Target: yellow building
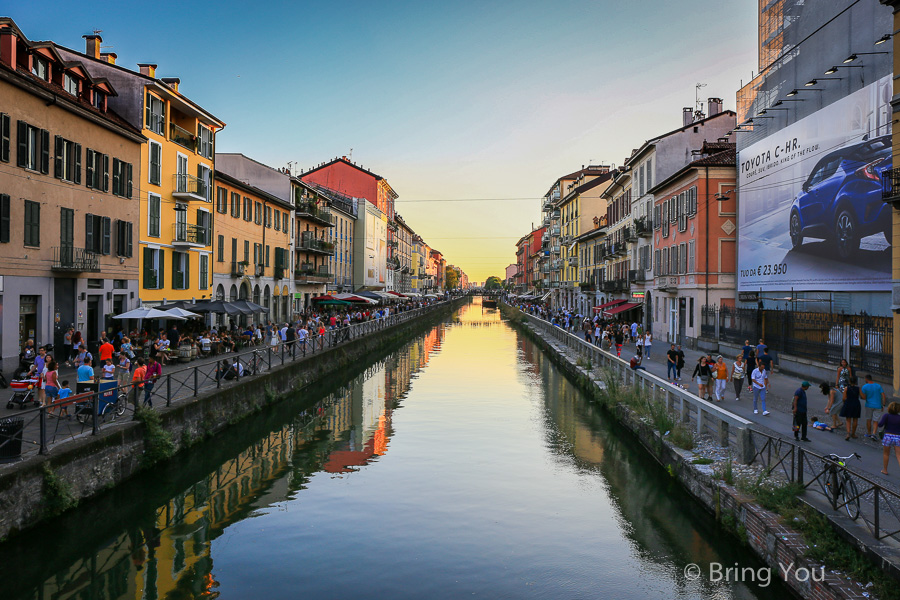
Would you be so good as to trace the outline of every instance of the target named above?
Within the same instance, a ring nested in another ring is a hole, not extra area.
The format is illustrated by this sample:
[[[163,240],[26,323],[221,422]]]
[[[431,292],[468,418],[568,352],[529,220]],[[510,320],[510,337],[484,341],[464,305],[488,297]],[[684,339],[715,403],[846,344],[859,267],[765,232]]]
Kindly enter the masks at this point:
[[[84,54],[61,48],[61,54],[70,60],[81,60],[94,78],[107,78],[119,94],[108,99],[109,106],[140,130],[149,141],[142,146],[141,180],[134,182],[135,193],[140,198],[139,257],[141,267],[140,298],[143,303],[157,304],[168,301],[212,298],[211,251],[214,213],[212,207],[215,134],[226,125],[179,92],[179,78],[156,78],[156,64],[139,64],[139,73],[115,64],[115,55],[100,54],[100,36],[85,36],[88,44]],[[114,182],[124,175],[112,170],[111,177]]]

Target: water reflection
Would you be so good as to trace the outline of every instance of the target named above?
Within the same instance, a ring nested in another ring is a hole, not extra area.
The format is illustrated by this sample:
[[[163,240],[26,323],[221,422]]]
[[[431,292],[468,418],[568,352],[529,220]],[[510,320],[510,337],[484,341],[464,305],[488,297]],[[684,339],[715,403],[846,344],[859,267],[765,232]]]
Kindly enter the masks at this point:
[[[686,562],[753,560],[720,535],[658,468],[601,416],[534,345],[501,321],[498,311],[474,303],[395,352],[343,380],[340,387],[315,387],[195,449],[179,463],[141,477],[86,508],[0,549],[5,556],[48,556],[17,567],[8,598],[161,599],[236,597],[342,597],[362,593],[400,598],[452,598],[479,593],[492,597],[757,598],[784,596],[753,587],[684,582],[681,573]]]

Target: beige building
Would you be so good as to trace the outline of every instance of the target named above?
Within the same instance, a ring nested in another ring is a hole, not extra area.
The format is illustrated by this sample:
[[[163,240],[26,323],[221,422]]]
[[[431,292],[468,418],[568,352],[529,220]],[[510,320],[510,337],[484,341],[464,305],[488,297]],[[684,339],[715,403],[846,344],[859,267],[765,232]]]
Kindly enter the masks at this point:
[[[109,316],[134,308],[138,300],[138,256],[136,238],[139,220],[138,205],[142,144],[146,141],[139,131],[109,109],[107,100],[118,93],[106,79],[92,77],[81,62],[64,60],[52,42],[30,42],[11,19],[0,19],[0,171],[0,250],[4,257],[0,271],[0,306],[2,310],[0,349],[6,365],[14,365],[22,345],[29,338],[40,344],[54,343],[62,353],[64,332],[70,325],[80,331],[94,349],[101,331],[115,327]]]

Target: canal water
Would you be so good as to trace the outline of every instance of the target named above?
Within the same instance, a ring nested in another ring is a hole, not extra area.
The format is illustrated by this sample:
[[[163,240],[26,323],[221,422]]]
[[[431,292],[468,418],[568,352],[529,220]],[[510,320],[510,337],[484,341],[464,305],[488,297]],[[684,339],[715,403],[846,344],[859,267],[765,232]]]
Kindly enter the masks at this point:
[[[722,581],[708,576],[710,563],[759,569],[762,565],[719,529],[634,442],[581,394],[533,344],[476,299],[435,328],[336,381],[315,386],[182,455],[60,518],[0,546],[0,597],[45,599],[328,598],[565,598],[669,599],[784,598],[790,594],[774,578],[770,585]],[[687,565],[697,562],[705,575],[695,580],[684,575]]]

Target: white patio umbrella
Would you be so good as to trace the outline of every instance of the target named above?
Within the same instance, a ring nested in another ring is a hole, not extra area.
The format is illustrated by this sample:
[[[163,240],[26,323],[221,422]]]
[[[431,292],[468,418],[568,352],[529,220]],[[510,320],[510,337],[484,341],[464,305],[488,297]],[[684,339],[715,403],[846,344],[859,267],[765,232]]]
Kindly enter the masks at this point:
[[[169,319],[186,320],[186,318],[184,317],[171,314],[167,311],[161,311],[155,308],[149,307],[140,307],[113,317],[111,318],[118,319]]]
[[[162,311],[168,314],[170,318],[200,318],[202,315],[177,307]]]

